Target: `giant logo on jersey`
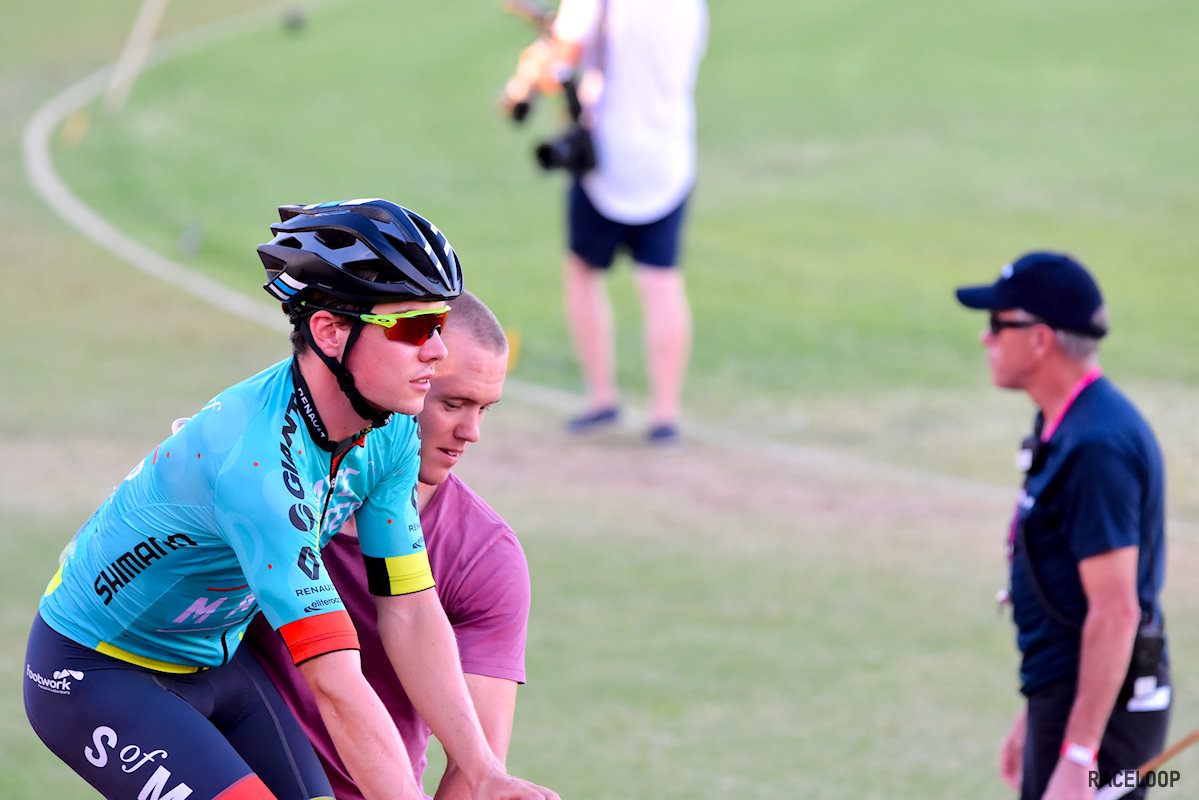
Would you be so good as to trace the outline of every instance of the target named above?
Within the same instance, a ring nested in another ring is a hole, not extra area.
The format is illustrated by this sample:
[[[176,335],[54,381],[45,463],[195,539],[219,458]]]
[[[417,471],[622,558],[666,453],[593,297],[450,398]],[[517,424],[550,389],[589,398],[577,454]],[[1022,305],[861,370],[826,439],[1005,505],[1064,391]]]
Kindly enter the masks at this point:
[[[281,431],[282,441],[280,445],[282,455],[283,481],[285,489],[298,501],[289,509],[289,520],[295,529],[304,533],[311,531],[316,527],[316,518],[309,503],[305,502],[306,495],[302,479],[296,466],[292,450],[292,438],[298,429],[300,410],[294,392],[286,408],[284,424]]]

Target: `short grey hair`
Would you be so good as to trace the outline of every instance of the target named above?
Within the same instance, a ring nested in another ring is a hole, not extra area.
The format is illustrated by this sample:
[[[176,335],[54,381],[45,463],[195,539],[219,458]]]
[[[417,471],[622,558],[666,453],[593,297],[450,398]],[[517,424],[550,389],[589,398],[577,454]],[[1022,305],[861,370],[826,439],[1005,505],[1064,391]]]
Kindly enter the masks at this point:
[[[1067,357],[1073,361],[1087,361],[1095,357],[1098,353],[1100,342],[1099,338],[1060,329],[1053,329],[1059,346]],[[1093,327],[1103,330],[1108,330],[1108,316],[1106,308],[1101,306],[1092,316],[1090,321]]]

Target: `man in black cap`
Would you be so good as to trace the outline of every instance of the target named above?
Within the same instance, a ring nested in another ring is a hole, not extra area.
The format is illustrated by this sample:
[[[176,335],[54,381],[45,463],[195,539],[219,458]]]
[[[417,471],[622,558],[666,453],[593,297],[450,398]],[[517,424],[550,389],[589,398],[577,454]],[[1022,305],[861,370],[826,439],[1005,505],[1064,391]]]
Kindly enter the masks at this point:
[[[1025,479],[1009,534],[1010,584],[1000,598],[1011,601],[1021,654],[1021,692],[1027,698],[1001,749],[1000,775],[1027,800],[1095,797],[1095,786],[1127,780],[1120,772],[1139,767],[1164,747],[1171,698],[1160,597],[1165,564],[1163,463],[1154,434],[1135,407],[1103,376],[1098,361],[1098,344],[1109,328],[1099,286],[1077,259],[1055,252],[1031,252],[1005,267],[995,284],[958,288],[956,296],[964,306],[991,312],[981,337],[995,385],[1026,392],[1038,408],[1033,433],[1025,440],[1020,463]],[[1125,796],[1143,798],[1143,786]]]

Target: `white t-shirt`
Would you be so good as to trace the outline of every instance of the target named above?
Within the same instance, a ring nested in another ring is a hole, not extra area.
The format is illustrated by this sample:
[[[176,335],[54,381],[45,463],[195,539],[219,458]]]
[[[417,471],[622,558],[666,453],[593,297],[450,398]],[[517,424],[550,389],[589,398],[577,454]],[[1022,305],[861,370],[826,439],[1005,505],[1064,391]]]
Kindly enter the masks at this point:
[[[700,61],[707,49],[708,15],[705,0],[561,0],[554,24],[554,35],[561,40],[583,44],[583,68],[599,68],[604,76],[599,96],[587,108],[595,142],[598,167],[583,177],[583,187],[595,207],[608,218],[631,225],[652,222],[668,214],[685,198],[694,183],[696,162],[694,89]]]

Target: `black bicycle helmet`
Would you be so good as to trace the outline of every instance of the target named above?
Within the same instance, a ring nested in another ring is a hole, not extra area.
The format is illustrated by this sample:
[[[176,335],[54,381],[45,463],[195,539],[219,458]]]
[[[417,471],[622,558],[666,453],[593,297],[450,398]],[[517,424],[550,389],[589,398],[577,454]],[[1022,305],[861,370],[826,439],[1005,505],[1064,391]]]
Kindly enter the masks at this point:
[[[284,310],[334,376],[357,413],[376,427],[387,423],[391,413],[367,401],[357,389],[345,362],[365,323],[346,310],[353,319],[341,360],[327,355],[316,347],[302,306],[313,297],[332,297],[362,312],[385,302],[452,300],[463,290],[462,270],[457,255],[445,236],[427,219],[406,208],[382,199],[360,199],[309,205],[287,205],[278,207],[281,222],[270,226],[275,238],[256,249],[268,274],[264,289],[283,304]]]
[[[407,208],[379,199],[279,206],[280,223],[270,226],[275,238],[256,248],[268,274],[264,289],[292,309],[317,290],[346,302],[368,307],[377,303],[410,300],[450,300],[462,292],[462,271],[457,255],[445,237],[431,222]],[[369,281],[354,273],[372,269],[378,277]]]

